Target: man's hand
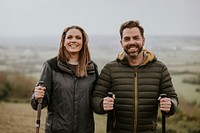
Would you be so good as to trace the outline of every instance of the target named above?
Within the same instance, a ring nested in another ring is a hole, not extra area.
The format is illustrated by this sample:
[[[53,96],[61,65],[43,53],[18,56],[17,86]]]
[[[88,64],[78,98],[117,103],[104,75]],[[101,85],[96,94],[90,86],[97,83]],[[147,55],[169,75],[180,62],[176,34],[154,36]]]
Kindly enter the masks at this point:
[[[159,97],[158,99],[160,102],[160,110],[165,112],[168,113],[170,111],[171,107],[172,102],[171,104],[171,99],[166,97],[164,98]]]
[[[103,109],[106,111],[113,110],[114,100],[115,96],[114,94],[112,98],[110,97],[104,97],[103,100]]]

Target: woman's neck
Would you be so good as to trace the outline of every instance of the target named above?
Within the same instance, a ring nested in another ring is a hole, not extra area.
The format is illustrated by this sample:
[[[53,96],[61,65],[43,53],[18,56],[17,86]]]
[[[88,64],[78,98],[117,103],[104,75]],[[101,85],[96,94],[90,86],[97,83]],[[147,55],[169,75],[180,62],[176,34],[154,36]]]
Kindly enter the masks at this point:
[[[80,55],[74,54],[75,55],[71,54],[69,59],[68,62],[69,64],[76,65],[78,64],[78,60],[79,56]]]

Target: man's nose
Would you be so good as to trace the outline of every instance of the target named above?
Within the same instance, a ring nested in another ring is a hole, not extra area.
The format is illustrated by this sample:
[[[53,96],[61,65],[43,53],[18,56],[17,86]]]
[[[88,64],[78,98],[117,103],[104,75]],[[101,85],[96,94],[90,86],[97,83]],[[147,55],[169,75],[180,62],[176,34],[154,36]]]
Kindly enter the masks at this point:
[[[130,39],[130,44],[134,44],[135,42],[133,38]]]

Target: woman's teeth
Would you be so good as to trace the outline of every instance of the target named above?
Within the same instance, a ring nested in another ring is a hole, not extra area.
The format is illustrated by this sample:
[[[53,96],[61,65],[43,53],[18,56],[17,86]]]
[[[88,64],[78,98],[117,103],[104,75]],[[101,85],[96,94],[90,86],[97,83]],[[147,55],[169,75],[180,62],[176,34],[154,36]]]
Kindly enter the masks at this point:
[[[73,48],[78,46],[75,44],[69,45]]]

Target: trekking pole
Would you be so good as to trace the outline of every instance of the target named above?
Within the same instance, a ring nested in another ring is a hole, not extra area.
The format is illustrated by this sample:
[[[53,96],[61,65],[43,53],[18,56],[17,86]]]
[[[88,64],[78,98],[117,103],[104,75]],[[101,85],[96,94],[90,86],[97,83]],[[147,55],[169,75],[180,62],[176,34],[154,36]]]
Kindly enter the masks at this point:
[[[107,125],[106,132],[108,133],[112,133],[113,127],[113,112],[111,109],[109,112],[108,110],[107,117]],[[108,97],[111,97],[112,99],[113,93],[112,92],[108,92]]]
[[[44,99],[40,98],[36,101],[38,101],[37,111],[37,115],[36,126],[35,125],[36,129],[36,133],[39,133],[40,123],[41,112],[42,104],[42,100]],[[44,82],[43,81],[39,81],[38,85],[44,87]]]
[[[165,116],[165,112],[164,111],[160,111],[162,112],[162,133],[165,133],[166,129],[165,128],[166,119]],[[167,97],[167,95],[165,94],[161,94],[160,97],[163,98]]]

